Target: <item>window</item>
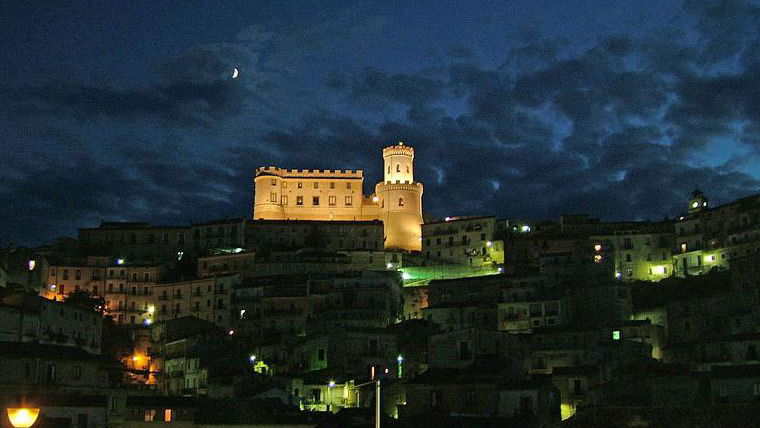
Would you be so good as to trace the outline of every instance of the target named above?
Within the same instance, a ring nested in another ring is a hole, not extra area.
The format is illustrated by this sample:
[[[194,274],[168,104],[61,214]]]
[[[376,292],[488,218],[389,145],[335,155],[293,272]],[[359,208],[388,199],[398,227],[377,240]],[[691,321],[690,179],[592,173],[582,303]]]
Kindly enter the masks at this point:
[[[287,196],[283,195],[281,198],[281,204],[285,206],[286,205],[288,204],[288,200]]]
[[[318,361],[325,361],[325,350],[323,349],[319,349],[318,352]]]
[[[78,365],[75,365],[74,368],[73,378],[77,380],[80,379],[81,379],[82,371],[82,366]]]
[[[301,206],[303,205],[303,196],[297,196],[296,199],[296,205]]]
[[[330,189],[335,189],[335,182],[330,182]]]
[[[312,202],[314,206],[319,206],[320,202],[320,198],[318,196],[314,196]]]
[[[397,164],[396,167],[396,172],[401,172],[400,165],[401,164]]]
[[[316,189],[320,188],[319,187],[319,183],[318,182],[314,182],[313,184],[313,188]]]
[[[156,411],[153,409],[149,410],[145,410],[144,417],[144,421],[149,422],[155,421],[154,420]]]
[[[164,414],[164,422],[171,422],[172,420],[172,410],[170,409],[165,409]]]
[[[270,202],[275,202],[275,204],[278,200],[277,193],[272,192],[270,195]]]
[[[277,184],[277,183],[276,179],[271,179],[271,184],[272,186],[276,186]]]
[[[616,330],[612,332],[612,339],[617,341],[621,339],[621,332],[618,330]]]
[[[336,205],[336,197],[334,196],[329,196],[329,197],[328,201],[330,206],[332,206]]]
[[[303,189],[303,184],[302,182],[298,182],[297,184],[297,188],[301,189],[302,187]]]
[[[49,383],[55,382],[56,378],[56,365],[54,364],[48,364],[47,367],[47,374],[46,378]]]
[[[399,198],[398,202],[398,206],[404,206],[404,203],[403,198]]]
[[[351,186],[351,182],[347,182],[346,185],[346,189],[350,189],[352,188]]]
[[[433,409],[434,408],[438,407],[440,398],[440,394],[439,391],[430,391],[430,405]]]
[[[347,206],[351,206],[352,204],[352,196],[346,196],[345,199],[345,205]]]

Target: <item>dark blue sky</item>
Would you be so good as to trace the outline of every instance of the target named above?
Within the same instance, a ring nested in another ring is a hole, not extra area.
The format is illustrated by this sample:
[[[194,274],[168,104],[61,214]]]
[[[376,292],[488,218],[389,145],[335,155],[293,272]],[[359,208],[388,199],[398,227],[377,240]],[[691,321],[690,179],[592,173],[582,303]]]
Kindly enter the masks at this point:
[[[107,220],[143,220],[165,224],[250,215],[253,169],[270,164],[291,168],[364,168],[369,190],[381,173],[380,147],[401,139],[417,148],[416,176],[425,184],[424,209],[433,215],[488,214],[528,219],[553,218],[562,213],[587,213],[607,219],[656,219],[681,213],[690,190],[699,185],[716,204],[759,191],[760,185],[760,6],[749,1],[563,1],[233,2],[96,1],[40,2],[25,0],[0,4],[0,243],[37,244]],[[230,78],[234,66],[240,69],[239,79]]]

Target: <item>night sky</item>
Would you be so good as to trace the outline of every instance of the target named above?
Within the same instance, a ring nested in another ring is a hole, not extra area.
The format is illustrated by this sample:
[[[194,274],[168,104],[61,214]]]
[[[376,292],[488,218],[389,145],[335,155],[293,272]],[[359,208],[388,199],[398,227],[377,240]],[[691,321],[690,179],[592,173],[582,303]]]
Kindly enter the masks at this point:
[[[367,192],[382,175],[382,146],[401,140],[416,147],[416,177],[425,184],[424,209],[433,216],[489,214],[522,219],[556,218],[561,213],[587,213],[606,219],[660,219],[683,212],[690,192],[698,185],[716,205],[759,191],[760,171],[760,2],[632,0],[567,1],[555,0],[341,2],[313,1],[106,1],[40,2],[26,0],[0,2],[0,244],[40,244],[60,235],[76,236],[76,228],[97,226],[102,219],[177,224],[227,217],[250,217],[253,173],[257,166],[274,165],[289,168],[364,169]]]

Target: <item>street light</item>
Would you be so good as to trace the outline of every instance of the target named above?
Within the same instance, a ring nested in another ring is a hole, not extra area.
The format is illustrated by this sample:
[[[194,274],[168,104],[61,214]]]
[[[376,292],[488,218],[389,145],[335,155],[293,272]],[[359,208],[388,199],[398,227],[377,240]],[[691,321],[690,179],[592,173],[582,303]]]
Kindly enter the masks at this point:
[[[333,387],[334,389],[336,385],[336,383],[334,380],[330,380],[328,384],[328,394],[327,407],[326,405],[327,411],[331,411],[332,391]]]
[[[7,415],[9,420],[13,427],[20,428],[25,428],[32,427],[39,417],[40,409],[38,408],[7,408]]]

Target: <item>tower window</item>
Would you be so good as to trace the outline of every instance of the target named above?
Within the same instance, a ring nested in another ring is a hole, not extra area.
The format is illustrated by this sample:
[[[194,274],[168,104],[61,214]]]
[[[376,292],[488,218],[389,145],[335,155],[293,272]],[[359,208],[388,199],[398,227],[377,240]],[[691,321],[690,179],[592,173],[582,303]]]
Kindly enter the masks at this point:
[[[272,179],[271,181],[271,185],[274,186],[278,185],[277,184],[277,183],[276,179]]]
[[[406,172],[409,173],[410,173],[410,168],[407,164],[406,168]]]
[[[277,193],[272,192],[270,196],[270,201],[276,203],[278,199],[277,197]]]
[[[318,182],[314,182],[313,184],[313,188],[316,189],[320,188],[319,187],[319,183]]]
[[[303,183],[302,182],[298,182],[297,184],[297,188],[299,188],[299,189],[303,187]]]
[[[318,196],[314,196],[313,199],[313,204],[314,206],[318,206],[320,201]]]
[[[281,202],[283,206],[287,205],[288,201],[288,200],[287,196],[283,195],[282,198],[282,202]]]
[[[345,205],[347,206],[351,206],[352,204],[352,196],[346,196],[345,199]]]
[[[351,189],[351,182],[347,182],[346,185],[346,189]]]
[[[335,182],[330,182],[330,187],[331,189],[335,189]]]
[[[329,200],[328,201],[329,205],[333,206],[336,205],[336,196],[329,196]]]
[[[387,169],[387,173],[390,174],[391,170],[390,164]]]
[[[399,198],[398,205],[399,206],[403,206],[404,204],[403,198]]]
[[[396,168],[396,172],[401,172],[400,168],[400,164],[397,164]]]
[[[296,205],[300,206],[303,205],[303,196],[297,196],[296,201]]]

